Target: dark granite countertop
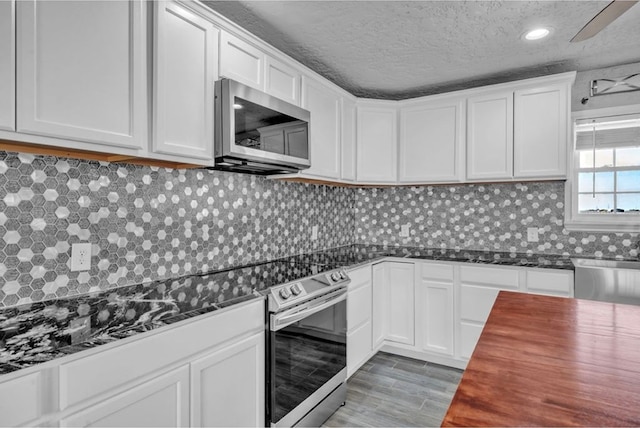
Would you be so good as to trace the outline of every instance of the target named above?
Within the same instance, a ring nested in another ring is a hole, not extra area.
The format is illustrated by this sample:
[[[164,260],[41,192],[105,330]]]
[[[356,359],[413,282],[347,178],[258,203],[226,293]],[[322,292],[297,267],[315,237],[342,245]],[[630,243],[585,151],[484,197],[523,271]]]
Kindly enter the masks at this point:
[[[131,286],[115,288],[99,292],[8,308],[0,311],[0,375],[164,326],[250,300],[264,298],[264,292],[270,287],[338,267],[352,267],[388,257],[392,257],[559,269],[575,269],[570,258],[565,256],[408,247],[391,247],[376,245],[355,244],[253,265]],[[90,330],[80,336],[75,325],[86,316],[90,321]]]

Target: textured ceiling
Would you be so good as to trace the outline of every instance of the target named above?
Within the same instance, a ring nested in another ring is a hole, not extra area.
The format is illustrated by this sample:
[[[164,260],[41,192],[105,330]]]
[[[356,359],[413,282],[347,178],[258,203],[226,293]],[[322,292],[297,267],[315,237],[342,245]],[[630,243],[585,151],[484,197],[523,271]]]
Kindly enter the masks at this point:
[[[565,71],[593,69],[640,61],[640,5],[636,5],[593,38],[579,43],[569,43],[570,39],[594,16],[610,2],[605,1],[284,1],[205,1],[210,7],[356,96],[385,99],[401,99]],[[552,34],[544,40],[525,42],[521,37],[525,31],[538,26],[552,27]]]

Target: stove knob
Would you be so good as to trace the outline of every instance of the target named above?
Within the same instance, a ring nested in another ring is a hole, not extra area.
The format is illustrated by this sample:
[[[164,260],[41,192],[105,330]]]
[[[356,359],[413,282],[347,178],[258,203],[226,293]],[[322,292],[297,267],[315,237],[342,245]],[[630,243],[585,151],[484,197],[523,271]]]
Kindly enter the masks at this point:
[[[342,280],[346,280],[347,278],[347,276],[345,272],[343,271],[340,272],[340,277]]]
[[[337,272],[333,272],[331,275],[331,279],[335,282],[339,281],[340,279],[340,274]]]
[[[291,296],[291,292],[286,288],[281,288],[279,292],[281,298],[285,300],[289,298]]]
[[[293,284],[290,288],[291,293],[295,296],[298,296],[302,291],[299,285],[297,284]]]

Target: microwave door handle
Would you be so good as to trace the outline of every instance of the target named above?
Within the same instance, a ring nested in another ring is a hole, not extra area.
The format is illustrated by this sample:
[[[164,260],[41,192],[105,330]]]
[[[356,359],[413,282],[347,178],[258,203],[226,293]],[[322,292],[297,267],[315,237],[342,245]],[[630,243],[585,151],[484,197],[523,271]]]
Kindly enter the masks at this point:
[[[341,290],[342,291],[338,296],[334,295],[326,299],[321,303],[290,315],[282,314],[282,316],[275,315],[271,321],[271,331],[277,331],[316,313],[321,311],[342,301],[346,300],[347,295],[345,290]]]

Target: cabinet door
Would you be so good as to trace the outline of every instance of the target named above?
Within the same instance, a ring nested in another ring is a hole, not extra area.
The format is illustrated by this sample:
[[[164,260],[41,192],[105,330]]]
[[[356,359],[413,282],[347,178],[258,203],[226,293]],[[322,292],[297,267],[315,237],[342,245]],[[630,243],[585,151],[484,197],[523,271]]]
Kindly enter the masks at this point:
[[[556,85],[547,87],[515,91],[514,99],[514,176],[518,178],[543,177],[566,178],[566,159],[569,120],[568,99],[568,85]]]
[[[348,291],[347,304],[347,320],[348,324],[347,345],[347,369],[349,377],[371,356],[372,348],[371,319],[372,305],[372,292],[371,269],[368,265],[367,267],[349,273],[351,280]]]
[[[16,77],[15,72],[15,0],[9,0],[7,1],[0,1],[0,58],[3,58],[0,62],[0,129],[12,131],[15,130],[15,81]]]
[[[387,303],[389,307],[387,340],[410,345],[414,345],[414,265],[410,263],[400,263],[392,262],[387,264],[388,274],[388,301]]]
[[[513,91],[500,92],[482,95],[468,99],[467,110],[467,179],[482,180],[511,178],[513,174]]]
[[[453,356],[454,334],[453,265],[421,263],[417,268],[416,285],[416,339],[419,349],[449,356]]]
[[[397,114],[395,108],[372,107],[360,106],[357,109],[357,180],[362,182],[393,183],[397,182]]]
[[[378,348],[386,338],[388,330],[388,316],[389,312],[388,297],[388,271],[385,267],[387,263],[380,263],[372,266],[372,345],[373,349]]]
[[[312,79],[303,77],[303,107],[311,112],[309,137],[310,141],[310,153],[311,167],[305,171],[309,174],[336,179],[340,177],[340,136],[341,132],[340,125],[340,108],[341,101],[340,96],[331,89]]]
[[[18,72],[17,131],[131,148],[144,148],[147,142],[147,126],[145,20],[142,1],[23,1],[17,3],[18,43]]]
[[[153,152],[190,157],[211,161],[213,157],[213,125],[214,83],[217,78],[216,68],[219,31],[208,21],[187,11],[175,3],[162,1],[155,3],[156,8],[154,48],[155,95]]]
[[[261,332],[221,348],[212,354],[191,364],[191,424],[196,427],[223,426],[264,426],[265,412],[265,334]]]
[[[252,45],[232,35],[223,30],[220,40],[220,76],[235,80],[244,84],[261,90],[265,90],[264,79],[264,69],[265,57],[264,53]]]
[[[464,139],[464,99],[454,99],[449,101],[429,102],[422,105],[405,108],[400,111],[400,144],[399,181],[404,183],[429,182],[453,182],[461,180],[461,163]]]
[[[62,427],[72,426],[93,427],[185,427],[189,426],[189,416],[188,412],[189,392],[188,388],[189,376],[189,367],[181,367],[121,393],[63,419],[59,422]]]
[[[269,94],[277,97],[283,100],[298,106],[300,105],[301,79],[300,73],[294,69],[272,58],[267,56],[266,61],[265,91]]]
[[[356,179],[356,105],[354,101],[343,98],[342,101],[342,136],[341,179],[352,181]]]
[[[48,392],[45,388],[43,380],[43,376],[41,372],[36,372],[6,381],[0,383],[0,426],[5,427],[16,426],[26,424],[40,417],[44,413],[45,407],[44,398],[49,396]]]

